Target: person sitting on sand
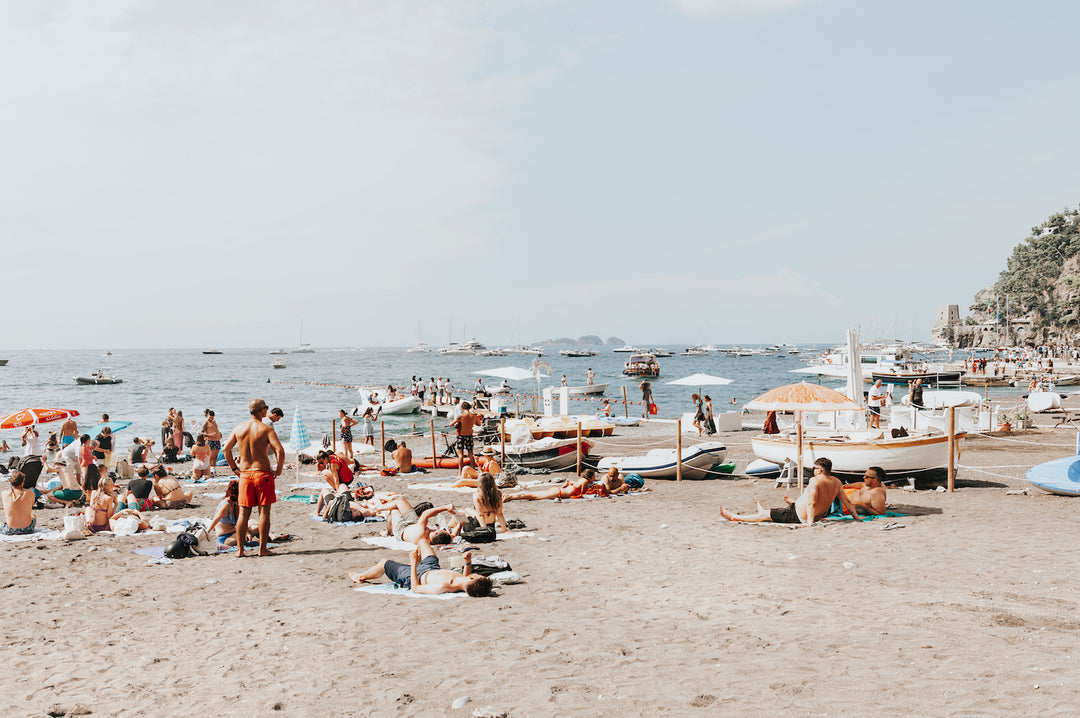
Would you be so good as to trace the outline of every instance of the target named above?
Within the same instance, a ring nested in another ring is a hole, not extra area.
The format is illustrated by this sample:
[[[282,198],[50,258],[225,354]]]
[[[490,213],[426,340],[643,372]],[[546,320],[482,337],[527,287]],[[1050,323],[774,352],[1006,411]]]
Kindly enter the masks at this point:
[[[178,449],[171,433],[166,438],[162,450],[162,455],[161,459],[162,463],[179,463]]]
[[[490,446],[486,446],[477,458],[476,463],[476,467],[470,466],[462,467],[461,478],[453,484],[453,488],[474,488],[478,487],[477,480],[481,472],[486,472],[496,476],[502,473],[501,467],[495,459],[495,450]]]
[[[229,482],[226,489],[225,496],[217,508],[216,514],[207,530],[208,533],[216,530],[218,545],[235,546],[237,542],[236,533],[236,523],[239,512],[238,498],[239,494],[239,482],[236,478]]]
[[[371,496],[361,493],[359,488],[350,497],[349,507],[352,521],[363,522],[365,518],[377,516],[378,512],[372,508],[370,502]],[[321,492],[316,508],[317,515],[321,518],[325,518],[337,494],[329,489],[323,488]],[[372,487],[363,487],[370,491]]]
[[[785,508],[768,510],[757,503],[758,512],[754,514],[736,515],[727,512],[722,506],[718,507],[721,516],[730,521],[737,522],[767,522],[793,524],[804,526],[808,526],[821,519],[830,511],[834,500],[839,499],[842,505],[855,519],[859,519],[858,512],[843,490],[841,482],[831,474],[832,464],[830,459],[823,457],[815,460],[813,476],[802,494],[793,503],[787,496],[783,497],[788,504]]]
[[[335,493],[343,487],[347,490],[355,477],[351,466],[351,462],[325,449],[318,452],[316,459],[317,468],[321,475]]]
[[[611,406],[609,400],[605,398],[602,405],[601,409],[603,416],[607,417],[611,417]]]
[[[481,527],[498,524],[504,532],[508,531],[503,511],[503,495],[497,487],[494,475],[485,471],[478,476],[476,491],[473,496],[473,504],[475,511],[475,515]]]
[[[101,477],[97,490],[91,491],[86,510],[86,528],[92,532],[111,531],[111,525],[110,521],[117,509],[117,502],[115,488],[112,479],[105,475]]]
[[[603,481],[603,485],[607,490],[610,495],[619,495],[628,493],[630,491],[646,491],[650,490],[641,486],[632,485],[620,475],[619,469],[613,466],[608,471]]]
[[[438,557],[434,553],[431,542],[421,537],[416,548],[412,553],[409,566],[386,558],[363,572],[350,572],[349,579],[362,584],[384,575],[396,584],[419,594],[435,595],[445,593],[464,592],[471,597],[482,597],[490,594],[494,582],[488,577],[472,573],[471,552],[465,552],[463,573],[441,568]]]
[[[416,544],[420,539],[428,540],[435,545],[450,543],[453,537],[450,531],[442,530],[431,533],[428,522],[436,515],[445,512],[453,513],[455,509],[452,504],[433,508],[428,501],[413,507],[404,497],[398,497],[390,501],[368,506],[373,513],[388,513],[387,528],[387,535],[391,535],[399,540]]]
[[[123,506],[140,511],[151,511],[154,507],[154,501],[151,495],[154,489],[154,484],[150,477],[150,470],[143,463],[136,471],[136,478],[131,479],[127,485],[127,490]]]
[[[541,500],[554,499],[558,502],[565,498],[580,498],[592,486],[595,476],[594,470],[586,468],[581,477],[565,480],[561,485],[547,488],[532,492],[527,492],[504,495],[504,501],[519,500]]]
[[[25,475],[21,471],[13,470],[9,478],[10,490],[1,495],[5,517],[4,523],[0,525],[0,534],[9,535],[21,535],[34,533],[36,525],[36,518],[32,511],[35,500],[35,492],[31,489],[24,488]]]
[[[399,473],[410,473],[414,471],[412,460],[412,451],[408,449],[405,442],[401,441],[392,453],[392,457],[398,469]]]
[[[179,481],[168,473],[163,466],[157,465],[152,472],[155,493],[157,497],[155,501],[156,506],[163,509],[176,509],[186,507],[193,499],[193,491],[184,491]]]
[[[867,469],[861,482],[844,485],[843,489],[849,499],[854,506],[865,513],[879,516],[886,513],[886,488],[883,483],[886,477],[886,471],[880,467],[872,466]]]

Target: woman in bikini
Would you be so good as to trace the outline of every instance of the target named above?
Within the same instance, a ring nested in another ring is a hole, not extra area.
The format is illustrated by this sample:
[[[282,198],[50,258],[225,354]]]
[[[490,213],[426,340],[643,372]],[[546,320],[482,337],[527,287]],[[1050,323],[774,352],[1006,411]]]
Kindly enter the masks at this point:
[[[116,511],[117,503],[113,481],[106,476],[101,478],[97,489],[92,491],[86,511],[86,528],[92,532],[111,531],[110,520]]]
[[[695,408],[695,412],[693,421],[693,425],[698,431],[698,437],[700,438],[703,434],[703,426],[702,424],[705,418],[701,397],[697,393],[693,393],[691,398]]]
[[[239,481],[234,479],[229,482],[225,494],[225,498],[218,506],[216,515],[208,528],[208,532],[216,530],[218,545],[235,546],[237,542],[235,525],[239,511],[238,503]]]
[[[350,462],[353,458],[353,442],[352,427],[360,423],[350,416],[346,414],[345,410],[339,410],[339,415],[341,419],[341,424],[340,437],[343,444],[344,452],[346,457]]]
[[[560,500],[566,498],[580,498],[592,484],[596,473],[591,469],[586,469],[581,477],[576,479],[567,479],[561,485],[534,492],[528,492],[513,494],[508,494],[503,497],[503,501],[520,500],[544,500],[551,499]]]
[[[477,483],[477,489],[473,497],[473,503],[477,519],[482,527],[493,525],[497,522],[504,532],[508,531],[503,512],[503,497],[498,488],[493,474],[485,471],[478,476]]]
[[[161,509],[174,509],[186,507],[193,498],[193,491],[184,491],[176,478],[169,475],[163,467],[159,465],[154,469],[154,490],[157,496],[155,503]]]
[[[195,445],[191,451],[193,462],[193,476],[195,480],[202,478],[209,478],[212,474],[210,459],[211,450],[206,441],[204,434],[200,433],[197,438]]]

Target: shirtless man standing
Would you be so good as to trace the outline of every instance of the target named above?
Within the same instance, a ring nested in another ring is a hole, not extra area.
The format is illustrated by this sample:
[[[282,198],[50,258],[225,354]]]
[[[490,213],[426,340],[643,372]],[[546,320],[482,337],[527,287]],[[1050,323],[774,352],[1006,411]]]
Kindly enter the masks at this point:
[[[65,447],[72,443],[77,439],[79,435],[77,423],[72,418],[68,418],[62,424],[59,431],[59,436],[61,443],[61,447]]]
[[[470,412],[469,402],[462,402],[461,406],[462,412],[451,424],[457,431],[457,452],[459,459],[459,478],[463,473],[465,466],[464,458],[466,451],[473,466],[476,462],[473,449],[473,431],[475,426],[479,425],[483,421],[481,417]]]
[[[845,492],[839,479],[831,475],[832,463],[830,459],[823,457],[815,461],[813,477],[797,500],[793,503],[785,495],[785,501],[789,502],[785,508],[768,510],[757,503],[758,512],[754,514],[736,515],[727,512],[722,506],[718,507],[722,517],[732,522],[768,522],[794,524],[808,526],[821,519],[829,512],[834,500],[839,498],[843,506],[855,519],[859,519],[859,514]]]
[[[457,592],[464,592],[471,597],[481,597],[489,595],[493,586],[491,578],[471,572],[471,552],[465,552],[464,557],[465,561],[463,573],[441,568],[430,542],[426,538],[422,538],[412,553],[409,566],[385,558],[364,572],[350,572],[349,576],[354,582],[363,583],[384,575],[398,585],[411,590],[415,593],[432,595]]]
[[[239,516],[236,524],[237,540],[237,557],[243,557],[251,509],[255,506],[259,506],[259,556],[272,555],[267,546],[270,534],[270,516],[272,503],[276,502],[275,485],[276,478],[281,474],[285,456],[285,451],[273,428],[266,426],[263,421],[267,414],[268,406],[263,399],[253,399],[248,406],[252,418],[234,429],[223,449],[228,465],[239,478]],[[276,468],[271,472],[268,452],[272,447],[277,459]],[[238,447],[239,465],[232,451],[234,445]]]
[[[885,470],[880,467],[873,466],[868,468],[864,475],[864,481],[845,485],[843,489],[854,506],[862,512],[873,515],[883,515],[886,511],[886,488],[883,483],[886,476]]]

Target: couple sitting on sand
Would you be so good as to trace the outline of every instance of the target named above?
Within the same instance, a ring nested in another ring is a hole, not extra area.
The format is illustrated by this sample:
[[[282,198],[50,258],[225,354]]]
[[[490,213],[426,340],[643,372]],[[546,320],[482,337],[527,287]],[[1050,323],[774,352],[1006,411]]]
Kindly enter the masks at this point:
[[[864,476],[864,481],[846,486],[831,474],[832,464],[830,459],[823,457],[815,461],[813,477],[802,494],[793,502],[786,496],[787,507],[779,509],[766,509],[759,503],[755,514],[733,515],[720,506],[719,511],[722,517],[732,522],[767,522],[793,524],[808,526],[824,518],[831,511],[835,501],[839,501],[845,512],[859,520],[859,511],[872,515],[883,515],[886,510],[886,490],[883,484],[886,474],[881,467],[869,467]]]

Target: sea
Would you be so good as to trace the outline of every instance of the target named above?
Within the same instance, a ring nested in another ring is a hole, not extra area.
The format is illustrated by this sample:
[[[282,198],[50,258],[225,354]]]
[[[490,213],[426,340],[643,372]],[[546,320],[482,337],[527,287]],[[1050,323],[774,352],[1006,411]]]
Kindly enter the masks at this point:
[[[222,354],[204,354],[198,349],[117,349],[110,351],[15,350],[0,354],[10,362],[0,369],[0,416],[26,408],[49,407],[78,410],[80,431],[92,428],[107,413],[111,420],[133,422],[120,436],[125,444],[134,436],[160,437],[160,424],[172,406],[183,411],[189,430],[196,431],[206,408],[213,409],[224,434],[247,418],[247,403],[257,396],[284,410],[285,418],[277,424],[278,433],[287,441],[295,413],[299,411],[308,432],[315,438],[329,432],[341,408],[351,414],[359,402],[358,387],[407,386],[413,376],[449,378],[459,396],[472,391],[479,371],[508,366],[529,369],[533,358],[523,355],[491,357],[406,353],[405,348],[316,348],[316,352],[270,356],[270,348],[222,349]],[[800,354],[679,356],[684,347],[666,347],[674,356],[659,359],[662,374],[651,383],[660,418],[674,418],[692,409],[690,396],[699,389],[666,383],[698,372],[733,380],[731,384],[700,387],[713,400],[714,412],[723,412],[777,386],[818,378],[789,373],[831,346],[823,344],[799,347]],[[642,415],[640,380],[621,375],[627,355],[603,346],[596,357],[572,358],[560,356],[555,346],[540,359],[551,367],[552,384],[557,387],[565,373],[568,385],[584,385],[586,370],[594,370],[596,383],[609,383],[605,396],[613,402],[613,414],[624,414],[620,401],[625,387],[629,415]],[[430,416],[426,414],[383,417],[387,436],[429,429]],[[88,386],[75,384],[74,377],[100,369],[123,380],[119,385]],[[529,407],[538,392],[535,380],[509,382],[519,407]],[[601,399],[571,401],[570,413],[597,413]],[[0,433],[15,450],[21,432],[8,430]],[[273,360],[282,359],[287,368],[272,369]],[[823,378],[822,383],[835,388],[843,383]],[[436,423],[437,430],[446,427],[445,418]],[[42,440],[51,426],[43,426]]]

